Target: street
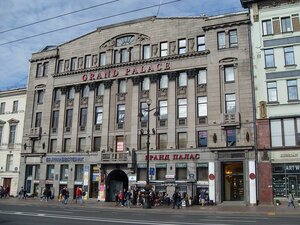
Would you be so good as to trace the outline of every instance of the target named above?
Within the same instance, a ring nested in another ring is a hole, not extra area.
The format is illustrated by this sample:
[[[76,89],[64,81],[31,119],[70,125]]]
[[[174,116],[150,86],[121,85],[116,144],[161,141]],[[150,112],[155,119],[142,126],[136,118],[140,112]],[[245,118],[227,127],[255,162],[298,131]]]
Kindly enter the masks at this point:
[[[22,201],[19,203],[9,203],[5,200],[0,202],[0,225],[32,225],[36,224],[49,225],[58,224],[69,225],[86,224],[93,225],[116,224],[163,225],[234,225],[257,224],[270,224],[274,225],[291,224],[299,224],[300,216],[296,215],[283,215],[285,216],[243,214],[233,213],[224,213],[222,214],[209,212],[207,213],[203,212],[187,211],[179,209],[169,210],[171,209],[161,209],[121,208],[115,208],[111,207],[103,208],[92,208],[87,206],[54,204],[40,203],[31,204],[30,202]]]

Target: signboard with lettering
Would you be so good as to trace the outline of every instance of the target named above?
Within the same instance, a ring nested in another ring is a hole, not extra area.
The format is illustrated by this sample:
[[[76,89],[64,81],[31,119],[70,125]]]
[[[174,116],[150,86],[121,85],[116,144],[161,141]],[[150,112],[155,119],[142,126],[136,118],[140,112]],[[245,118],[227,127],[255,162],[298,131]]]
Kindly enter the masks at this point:
[[[162,161],[179,160],[195,160],[200,159],[200,154],[196,153],[195,154],[191,153],[187,153],[185,154],[150,154],[149,156],[149,160],[152,161],[158,161],[158,160]],[[148,158],[146,154],[145,156],[145,160],[148,160]]]

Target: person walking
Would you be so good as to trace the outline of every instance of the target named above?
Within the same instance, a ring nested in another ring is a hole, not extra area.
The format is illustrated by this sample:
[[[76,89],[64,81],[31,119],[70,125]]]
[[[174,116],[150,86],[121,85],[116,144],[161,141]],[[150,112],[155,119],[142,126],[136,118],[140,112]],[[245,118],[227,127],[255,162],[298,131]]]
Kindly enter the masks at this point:
[[[124,199],[124,195],[122,191],[120,191],[118,197],[119,201],[119,205],[124,206],[123,203]]]
[[[289,190],[288,201],[288,207],[294,206],[292,207],[295,208],[294,200],[294,196],[292,192],[290,191]]]
[[[83,205],[83,193],[81,188],[79,187],[77,187],[76,192],[76,197],[75,201],[76,205],[78,200],[79,201],[81,205],[82,203]]]
[[[175,209],[176,205],[179,210],[179,193],[176,191],[175,191],[172,197],[173,199],[173,209]]]
[[[200,206],[204,206],[205,202],[205,191],[202,189],[199,195],[199,203],[202,205]]]
[[[43,201],[47,202],[48,198],[47,200],[47,189],[45,188],[43,188],[42,193],[41,200],[39,201],[43,202]]]
[[[131,207],[131,198],[132,194],[130,190],[126,191],[125,197],[126,203],[125,203],[128,209],[129,208]]]

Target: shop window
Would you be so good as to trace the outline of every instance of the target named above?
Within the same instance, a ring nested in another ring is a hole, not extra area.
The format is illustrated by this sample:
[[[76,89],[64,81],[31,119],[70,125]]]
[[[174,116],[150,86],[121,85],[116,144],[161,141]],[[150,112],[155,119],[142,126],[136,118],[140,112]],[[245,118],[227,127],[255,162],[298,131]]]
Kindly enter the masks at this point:
[[[205,49],[205,36],[204,35],[202,36],[198,36],[197,39],[197,51],[204,51]]]
[[[272,24],[271,19],[267,20],[262,21],[262,25],[263,35],[269,35],[273,34],[272,28]]]
[[[147,169],[145,168],[139,168],[138,166],[137,173],[137,180],[140,181],[146,181],[147,179]]]
[[[53,180],[54,178],[54,165],[47,165],[47,170],[46,179],[49,180]]]
[[[197,178],[195,178],[199,181],[206,181],[207,183],[208,179],[208,164],[206,163],[201,163],[197,164],[197,176],[196,174]]]
[[[165,133],[162,133],[158,134],[158,149],[167,149],[167,134]]]
[[[95,137],[94,140],[94,146],[93,151],[95,152],[99,152],[101,149],[101,137]]]
[[[177,163],[176,166],[175,179],[178,180],[187,180],[187,167],[186,163]]]
[[[186,39],[182,39],[178,40],[178,54],[185,54],[186,52]]]
[[[207,147],[207,131],[198,131],[198,147]]]
[[[227,147],[231,147],[236,146],[236,129],[226,129],[226,137]]]
[[[68,180],[68,176],[69,170],[68,165],[61,165],[60,170],[60,180],[64,180],[64,181]]]

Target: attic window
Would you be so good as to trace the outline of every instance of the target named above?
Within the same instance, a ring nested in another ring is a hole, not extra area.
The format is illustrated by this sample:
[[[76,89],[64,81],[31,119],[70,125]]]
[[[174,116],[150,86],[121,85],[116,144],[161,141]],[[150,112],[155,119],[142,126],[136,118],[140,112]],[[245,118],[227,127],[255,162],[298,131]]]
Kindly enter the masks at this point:
[[[126,46],[127,45],[131,45],[134,41],[134,36],[132,35],[130,36],[126,36],[116,39],[116,47]]]

